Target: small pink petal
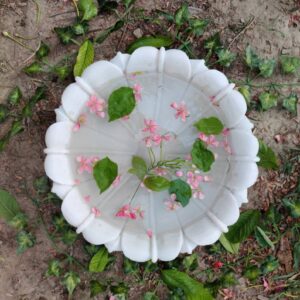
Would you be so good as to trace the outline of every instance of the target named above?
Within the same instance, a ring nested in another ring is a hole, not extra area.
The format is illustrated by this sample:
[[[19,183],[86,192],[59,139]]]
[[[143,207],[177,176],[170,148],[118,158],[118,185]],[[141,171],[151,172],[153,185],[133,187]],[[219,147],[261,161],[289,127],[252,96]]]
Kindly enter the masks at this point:
[[[147,229],[146,234],[147,232],[147,236],[151,239],[153,236],[153,231],[151,229]]]
[[[176,171],[175,175],[178,177],[182,177],[184,173],[182,172],[184,171],[178,170],[180,171]]]
[[[112,184],[114,186],[112,187],[116,187],[119,186],[121,178],[121,175],[118,175],[115,179]]]
[[[89,203],[91,199],[91,196],[87,195],[85,196],[84,197],[84,201],[87,203]]]
[[[98,208],[94,207],[91,209],[91,212],[96,216],[94,217],[99,217],[100,215],[100,210]]]

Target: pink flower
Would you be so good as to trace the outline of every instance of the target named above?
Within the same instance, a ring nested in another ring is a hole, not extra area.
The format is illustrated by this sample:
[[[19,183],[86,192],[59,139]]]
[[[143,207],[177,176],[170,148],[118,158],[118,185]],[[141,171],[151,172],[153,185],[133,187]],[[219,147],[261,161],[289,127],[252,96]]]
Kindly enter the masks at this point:
[[[139,84],[134,84],[133,89],[135,97],[136,102],[140,102],[142,99],[141,90],[142,92],[142,86]]]
[[[81,174],[85,171],[89,173],[92,173],[93,168],[92,167],[92,163],[91,159],[83,156],[77,156],[76,159],[79,164],[78,173]]]
[[[184,175],[183,171],[179,170],[175,172],[175,175],[178,177],[182,177]]]
[[[156,134],[155,134],[151,136],[151,140],[153,141],[155,145],[159,145],[164,141],[170,141],[171,137],[169,134],[162,135]]]
[[[165,204],[168,210],[173,211],[177,209],[181,206],[180,203],[176,202],[176,196],[175,194],[171,194],[169,199],[166,202],[165,200]]]
[[[188,172],[187,173],[187,183],[190,184],[191,188],[194,189],[198,188],[199,185],[202,180],[203,182],[203,176],[196,174],[191,171],[190,171]]]
[[[89,203],[91,199],[91,196],[87,195],[85,196],[84,197],[84,201],[87,203]]]
[[[269,291],[270,290],[270,286],[269,283],[265,277],[262,278],[263,280],[264,291]]]
[[[119,186],[121,178],[121,175],[118,175],[115,179],[112,184],[114,186],[112,187],[116,187]]]
[[[149,131],[151,133],[155,133],[158,127],[158,125],[155,121],[150,119],[148,120],[144,119],[145,128],[142,129],[143,132],[145,132]]]
[[[178,119],[180,117],[183,122],[185,122],[187,117],[189,117],[190,114],[188,110],[187,109],[186,105],[184,101],[183,101],[179,104],[178,104],[175,102],[171,103],[170,107],[176,110],[175,118]]]
[[[95,114],[100,117],[103,118],[105,117],[105,111],[104,113],[105,105],[105,101],[102,99],[98,99],[95,95],[91,95],[88,102],[87,101],[86,106],[90,108],[90,112]]]
[[[230,155],[234,154],[232,153],[232,149],[227,139],[222,142],[222,146],[223,146],[225,151]]]
[[[86,124],[86,119],[87,119],[85,114],[81,114],[78,118],[76,122],[73,127],[73,132],[76,132],[80,130],[78,129],[80,129],[82,125]]]
[[[162,176],[167,175],[167,170],[165,168],[161,167],[156,167],[154,170],[154,171],[156,174],[157,175]]]
[[[203,192],[199,190],[198,190],[194,192],[193,193],[193,198],[202,200],[203,198],[204,200],[205,196]]]
[[[216,261],[213,263],[213,267],[216,269],[220,269],[223,265],[224,264],[220,261]]]
[[[222,132],[222,135],[226,137],[227,136],[230,134],[230,129],[228,128],[224,128]]]
[[[134,220],[138,217],[136,215],[135,213],[130,205],[131,204],[126,204],[120,208],[116,215],[117,217],[121,217],[128,218]]]
[[[148,136],[143,139],[145,143],[146,147],[151,147],[152,145],[152,137],[150,136]]]
[[[153,236],[153,231],[151,229],[147,229],[146,233],[149,238],[151,239]]]
[[[210,135],[208,136],[201,132],[198,134],[198,138],[205,143],[210,146],[217,147],[218,147],[220,143],[217,141],[215,136],[214,135]]]
[[[98,208],[94,207],[91,209],[91,212],[96,216],[94,217],[99,217],[100,215],[100,210]]]
[[[162,140],[166,141],[170,141],[171,139],[171,135],[169,134],[165,134],[161,136]]]

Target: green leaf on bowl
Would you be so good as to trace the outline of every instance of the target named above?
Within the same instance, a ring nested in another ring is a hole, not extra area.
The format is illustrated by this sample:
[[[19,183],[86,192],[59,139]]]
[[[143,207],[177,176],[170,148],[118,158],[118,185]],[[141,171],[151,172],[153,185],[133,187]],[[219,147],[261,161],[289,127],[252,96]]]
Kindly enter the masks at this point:
[[[203,118],[196,122],[194,125],[199,131],[205,134],[209,135],[211,134],[216,135],[221,133],[224,127],[222,123],[218,118],[214,117],[211,117],[207,118]]]
[[[199,169],[205,172],[208,172],[211,168],[211,166],[215,160],[213,152],[210,151],[202,141],[198,140],[196,140],[193,145],[192,152],[191,150],[192,161]]]
[[[144,185],[149,189],[158,192],[168,189],[170,185],[170,181],[167,179],[161,176],[149,176],[144,179]]]
[[[179,202],[184,208],[187,204],[188,206],[189,201],[192,196],[192,191],[190,185],[184,181],[180,179],[177,179],[170,182],[169,190],[169,194],[175,194],[176,196],[176,201]]]
[[[128,172],[135,175],[142,181],[144,178],[147,172],[147,167],[146,163],[143,158],[142,158],[138,156],[133,156],[132,159],[132,168],[128,170]]]

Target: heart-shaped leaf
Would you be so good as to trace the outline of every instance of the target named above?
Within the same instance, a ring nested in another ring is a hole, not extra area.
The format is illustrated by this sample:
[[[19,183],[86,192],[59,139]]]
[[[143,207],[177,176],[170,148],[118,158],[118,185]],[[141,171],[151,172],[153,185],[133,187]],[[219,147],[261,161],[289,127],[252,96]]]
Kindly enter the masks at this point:
[[[157,192],[168,189],[170,185],[170,181],[167,179],[161,176],[149,176],[144,179],[144,185],[149,189]]]
[[[62,282],[65,287],[67,288],[69,296],[70,295],[72,295],[75,289],[80,282],[81,281],[79,275],[76,273],[72,271],[68,272],[64,275],[64,278]]]
[[[267,110],[271,108],[276,106],[277,104],[277,102],[278,96],[275,94],[267,92],[264,92],[259,95],[259,99],[261,106],[263,110]]]
[[[132,161],[132,168],[128,170],[128,172],[135,175],[141,180],[143,180],[147,172],[147,166],[145,160],[138,156],[133,156]]]
[[[199,169],[205,172],[208,172],[211,168],[211,166],[215,160],[214,155],[211,151],[207,149],[206,145],[201,141],[200,140],[196,140],[193,145],[192,152],[191,150],[192,161]]]
[[[282,69],[285,74],[294,74],[299,69],[300,65],[300,57],[290,56],[286,55],[282,55],[280,58],[281,66]]]
[[[98,9],[94,1],[92,0],[79,0],[78,5],[78,9],[80,13],[81,16],[81,20],[84,21],[84,20],[88,21],[97,16],[98,10]]]
[[[282,106],[287,110],[292,113],[297,113],[297,108],[298,98],[296,94],[294,93],[291,94],[283,99]]]
[[[177,179],[170,182],[169,190],[169,194],[175,194],[176,196],[176,201],[178,202],[184,207],[188,204],[190,199],[192,196],[192,191],[190,185],[188,184],[184,181],[180,179]]]
[[[260,73],[263,77],[267,78],[272,76],[270,75],[272,75],[276,65],[276,61],[273,59],[261,59],[259,62],[259,67]]]
[[[221,133],[224,127],[222,123],[218,118],[214,117],[210,117],[208,118],[203,118],[196,122],[194,125],[199,131],[204,133],[205,134],[209,135],[211,134],[216,135]]]

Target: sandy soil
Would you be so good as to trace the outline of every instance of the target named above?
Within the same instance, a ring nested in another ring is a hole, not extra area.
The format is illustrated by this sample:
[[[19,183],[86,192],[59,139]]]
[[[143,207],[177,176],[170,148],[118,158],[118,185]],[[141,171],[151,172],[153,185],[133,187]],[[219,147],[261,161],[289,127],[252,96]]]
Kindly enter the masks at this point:
[[[296,1],[288,0],[196,0],[188,1],[192,13],[200,17],[208,17],[213,21],[215,30],[221,30],[224,44],[229,45],[237,34],[230,29],[251,18],[255,18],[249,29],[232,43],[231,49],[240,55],[248,43],[264,57],[277,57],[282,51],[289,54],[300,55],[300,25],[291,26],[290,22],[291,14],[290,10],[296,7]],[[44,174],[43,167],[44,134],[47,128],[54,120],[53,109],[59,105],[61,93],[67,83],[47,82],[49,89],[47,100],[40,104],[39,110],[26,125],[26,130],[11,141],[5,151],[0,154],[0,186],[16,196],[22,208],[28,215],[33,224],[36,217],[36,209],[26,196],[22,187],[25,181],[31,190],[34,178]],[[32,229],[37,238],[37,245],[22,255],[16,255],[15,231],[0,221],[0,300],[33,299],[65,299],[66,295],[57,281],[44,275],[52,248],[41,226],[32,224]],[[53,27],[71,24],[76,17],[71,1],[40,0],[40,18],[38,22],[35,2],[24,0],[0,0],[0,31],[9,31],[31,39],[25,42],[35,49],[41,39],[51,45],[50,61],[58,61],[63,55],[77,51],[77,45],[62,47],[53,31]],[[37,83],[20,71],[32,53],[0,35],[0,103],[4,103],[11,88],[18,84],[27,96],[32,94]],[[299,142],[299,126],[296,119],[291,119],[289,114],[278,108],[265,113],[253,112],[249,114],[255,125],[255,132],[258,137],[262,137],[282,156],[287,147]],[[153,28],[149,25],[141,23],[129,24],[124,36],[122,30],[117,32],[96,49],[96,60],[113,58],[117,51],[123,51],[133,38],[132,29],[141,28],[144,33],[152,33]],[[148,13],[152,10],[160,8],[170,12],[184,1],[138,0],[136,5],[145,9]],[[224,70],[230,78],[243,79],[245,71],[239,59],[230,70]],[[111,15],[91,21],[90,29],[105,28],[115,21]],[[87,282],[83,282],[75,292],[74,299],[88,299]],[[248,207],[260,207],[261,199],[256,198],[257,193],[255,185],[249,192],[250,200]],[[273,137],[277,134],[286,136],[285,143],[276,143]],[[140,290],[132,290],[130,299],[140,299]],[[110,272],[123,278],[121,267],[118,263],[116,269]],[[257,299],[250,294],[240,294],[239,299]],[[195,40],[196,50],[200,57],[203,52]],[[0,135],[6,130],[6,125],[0,124]],[[279,74],[275,80],[284,81]],[[123,260],[119,255],[117,261]],[[69,12],[61,15],[55,15],[64,12]]]

